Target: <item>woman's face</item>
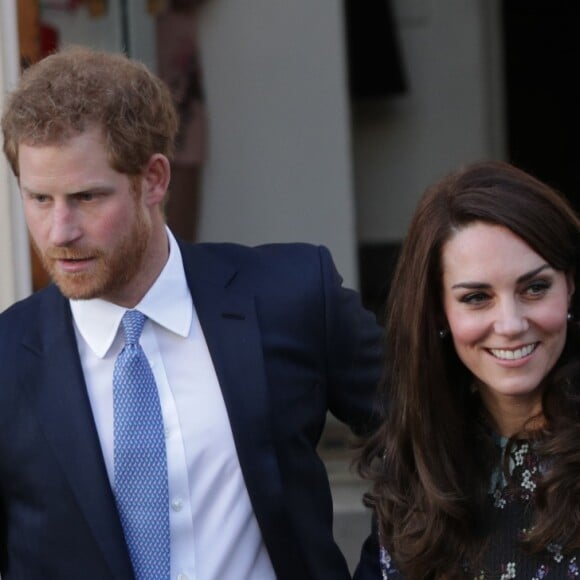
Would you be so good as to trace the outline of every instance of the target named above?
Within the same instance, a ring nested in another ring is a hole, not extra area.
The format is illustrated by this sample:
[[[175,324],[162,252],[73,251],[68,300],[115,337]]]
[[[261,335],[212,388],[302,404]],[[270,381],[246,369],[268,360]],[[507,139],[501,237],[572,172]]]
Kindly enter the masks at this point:
[[[567,315],[571,296],[574,290],[572,277],[553,268],[520,238],[505,227],[476,222],[458,231],[442,248],[443,289],[443,305],[455,349],[459,357],[476,378],[484,402],[499,425],[505,423],[506,414],[517,414],[520,418],[533,416],[540,411],[541,394],[538,386],[557,361],[564,347],[567,333]]]

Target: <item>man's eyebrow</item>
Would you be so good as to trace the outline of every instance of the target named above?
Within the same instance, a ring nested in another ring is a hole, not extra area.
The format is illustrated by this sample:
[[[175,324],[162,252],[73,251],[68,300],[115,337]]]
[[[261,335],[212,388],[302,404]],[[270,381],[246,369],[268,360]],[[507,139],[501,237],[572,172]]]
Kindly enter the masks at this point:
[[[108,185],[102,184],[94,184],[83,188],[77,191],[73,191],[64,193],[65,196],[72,196],[85,194],[90,193],[106,193],[114,191],[114,187]],[[53,195],[53,194],[35,190],[30,188],[25,185],[21,185],[20,189],[23,193],[31,195],[38,195],[49,196]]]
[[[451,289],[458,289],[462,288],[467,289],[488,289],[492,286],[490,284],[481,282],[473,281],[463,282],[453,285]],[[546,263],[530,271],[523,274],[517,278],[516,282],[520,284],[527,281],[531,279],[537,275],[544,270],[552,267]]]

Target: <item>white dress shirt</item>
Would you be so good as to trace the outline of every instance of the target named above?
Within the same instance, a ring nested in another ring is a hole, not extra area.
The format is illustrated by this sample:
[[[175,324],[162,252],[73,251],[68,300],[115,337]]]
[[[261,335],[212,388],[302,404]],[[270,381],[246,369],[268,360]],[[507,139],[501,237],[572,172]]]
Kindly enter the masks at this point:
[[[225,405],[212,361],[187,284],[179,247],[169,229],[170,256],[161,274],[136,308],[148,317],[140,341],[152,368],[159,391],[166,436],[169,483],[171,542],[171,578],[177,580],[275,580],[275,575],[251,505],[240,467]],[[113,487],[113,371],[115,360],[123,345],[123,333],[118,331],[125,309],[100,299],[71,302],[78,347],[88,392],[110,482]]]

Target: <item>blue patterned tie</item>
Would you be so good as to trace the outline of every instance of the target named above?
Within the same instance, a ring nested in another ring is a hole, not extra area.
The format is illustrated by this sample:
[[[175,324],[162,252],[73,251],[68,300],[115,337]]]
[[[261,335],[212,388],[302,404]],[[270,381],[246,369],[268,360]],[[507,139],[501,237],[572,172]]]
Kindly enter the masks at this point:
[[[114,424],[114,490],[119,513],[135,574],[137,580],[157,580],[168,579],[170,574],[170,542],[168,486],[166,453],[163,422],[156,383],[148,361],[139,341],[146,317],[136,310],[128,310],[122,320],[126,344],[116,360],[113,378]]]

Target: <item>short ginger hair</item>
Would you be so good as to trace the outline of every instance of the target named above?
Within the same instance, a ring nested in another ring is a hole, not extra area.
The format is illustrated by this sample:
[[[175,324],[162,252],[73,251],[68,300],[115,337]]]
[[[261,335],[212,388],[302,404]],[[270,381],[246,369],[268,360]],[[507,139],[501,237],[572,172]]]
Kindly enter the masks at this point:
[[[70,46],[43,59],[25,70],[15,90],[9,94],[1,123],[4,140],[4,152],[15,175],[19,177],[18,149],[20,144],[32,146],[57,145],[93,127],[101,128],[111,167],[117,171],[132,176],[139,175],[153,154],[160,153],[172,160],[174,149],[174,142],[178,127],[178,117],[168,87],[143,64],[124,55],[95,50],[78,46]]]

